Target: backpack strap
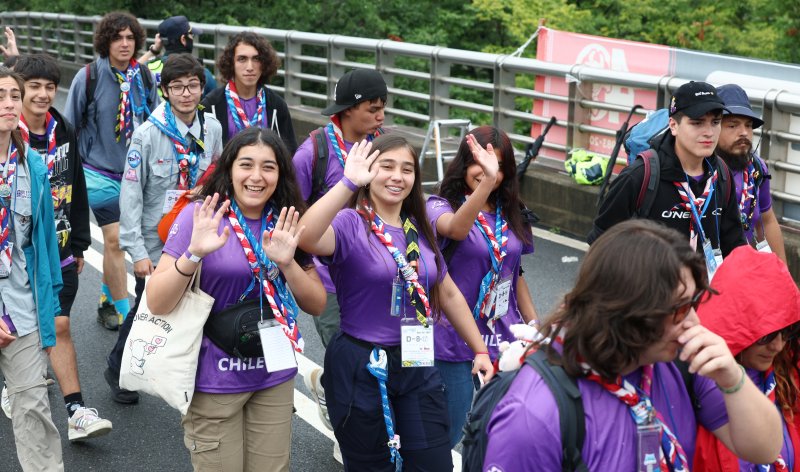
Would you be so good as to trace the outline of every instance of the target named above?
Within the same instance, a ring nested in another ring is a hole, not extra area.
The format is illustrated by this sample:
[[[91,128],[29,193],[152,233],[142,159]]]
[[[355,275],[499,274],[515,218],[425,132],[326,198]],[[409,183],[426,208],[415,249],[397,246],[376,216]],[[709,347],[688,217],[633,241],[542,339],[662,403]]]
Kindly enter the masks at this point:
[[[88,123],[88,113],[91,103],[94,99],[98,71],[96,62],[93,61],[85,65],[85,92],[86,98],[82,116],[81,129],[85,129]]]
[[[636,216],[646,218],[652,208],[656,196],[657,190],[660,180],[660,163],[657,152],[653,147],[635,156],[641,158],[644,164],[644,176],[636,204]]]
[[[540,349],[526,357],[525,362],[536,370],[550,389],[556,401],[559,413],[563,456],[562,461],[562,472],[568,472],[577,471],[588,472],[588,468],[582,459],[582,448],[585,438],[585,414],[580,392],[575,379],[569,376],[563,368],[550,362],[544,350]]]
[[[716,164],[718,171],[718,176],[721,182],[721,189],[720,189],[725,196],[725,200],[724,201],[726,206],[730,202],[731,194],[731,180],[732,174],[729,168],[725,162],[720,157],[715,155]]]
[[[673,363],[679,371],[695,412],[696,413],[701,409],[701,405],[694,390],[694,375],[689,372],[689,364],[686,362],[676,358]]]
[[[324,128],[320,127],[311,131],[310,136],[313,142],[312,177],[312,186],[308,201],[309,206],[315,202],[318,198],[329,190],[326,185],[325,176],[328,165],[328,146],[325,137]]]

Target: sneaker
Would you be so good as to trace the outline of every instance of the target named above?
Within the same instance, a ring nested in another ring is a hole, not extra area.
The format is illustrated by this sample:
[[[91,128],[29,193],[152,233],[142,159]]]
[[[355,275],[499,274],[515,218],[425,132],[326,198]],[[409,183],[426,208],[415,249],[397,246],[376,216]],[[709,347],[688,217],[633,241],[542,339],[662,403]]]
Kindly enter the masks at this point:
[[[139,394],[135,391],[130,391],[119,387],[119,383],[118,376],[115,376],[113,372],[108,367],[104,372],[104,377],[110,388],[112,393],[112,398],[115,402],[123,404],[136,404],[139,400]]]
[[[334,440],[333,452],[333,456],[335,460],[341,464],[343,464],[343,461],[341,452],[338,441]]]
[[[5,416],[9,419],[11,419],[11,408],[10,399],[8,394],[7,387],[4,385],[2,389],[2,393],[0,396],[0,405]]]
[[[98,307],[97,312],[98,312],[97,321],[106,329],[114,331],[118,329],[120,323],[118,314],[114,305],[107,302]]]
[[[324,389],[321,384],[321,377],[323,373],[323,368],[316,368],[304,376],[304,383],[306,387],[312,394],[318,406],[318,410],[319,416],[323,423],[329,430],[333,431],[332,425],[329,418],[326,402]]]
[[[96,409],[91,408],[81,407],[69,418],[68,425],[68,437],[71,442],[79,441],[108,434],[112,429],[112,423],[108,420],[99,417]]]

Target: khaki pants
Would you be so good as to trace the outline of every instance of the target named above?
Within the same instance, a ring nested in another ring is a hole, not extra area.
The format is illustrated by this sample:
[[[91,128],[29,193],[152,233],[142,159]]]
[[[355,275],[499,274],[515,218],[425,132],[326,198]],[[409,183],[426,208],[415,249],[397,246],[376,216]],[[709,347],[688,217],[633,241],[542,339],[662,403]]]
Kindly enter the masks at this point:
[[[187,414],[181,419],[185,434],[184,441],[190,453],[194,470],[198,472],[214,471],[219,472],[268,472],[289,470],[292,425],[294,378],[283,383],[264,390],[235,394],[210,394],[196,391]]]
[[[59,433],[52,420],[45,377],[47,366],[46,355],[40,346],[39,333],[35,332],[22,337],[19,337],[7,347],[0,350],[0,368],[5,376],[12,412],[12,424],[18,459],[24,471],[63,471],[61,441]]]

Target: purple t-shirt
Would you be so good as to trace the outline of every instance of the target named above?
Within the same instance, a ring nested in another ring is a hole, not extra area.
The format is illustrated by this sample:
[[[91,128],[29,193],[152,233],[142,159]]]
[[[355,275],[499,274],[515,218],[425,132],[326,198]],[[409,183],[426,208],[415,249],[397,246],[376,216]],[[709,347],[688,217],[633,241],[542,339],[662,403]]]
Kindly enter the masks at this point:
[[[210,341],[207,337],[203,336],[199,357],[196,381],[196,391],[208,393],[237,393],[257,391],[282,383],[293,378],[297,372],[297,368],[271,373],[266,370],[263,357],[249,358],[244,361],[227,354]],[[223,218],[220,225],[220,234],[224,226],[229,228],[230,236],[223,247],[203,258],[200,280],[200,288],[214,298],[212,314],[238,302],[239,297],[246,291],[252,279],[250,268],[239,241],[235,235],[227,218]],[[175,220],[163,249],[164,252],[178,259],[188,248],[193,227],[193,209],[198,203],[186,205]],[[253,234],[260,234],[260,220],[245,219]],[[257,284],[247,298],[254,298],[259,295]]]
[[[770,188],[770,179],[764,178],[759,188],[754,190],[758,192],[758,201],[754,208],[750,228],[744,232],[748,241],[753,241],[754,237],[754,229],[761,224],[761,215],[770,210],[772,206]],[[741,203],[741,196],[743,185],[743,170],[732,170],[735,187],[735,197],[738,205]],[[767,173],[767,164],[759,157],[755,157],[758,158],[765,173]],[[750,203],[748,200],[744,213],[749,213]]]
[[[248,120],[252,118],[257,109],[258,105],[257,95],[248,99],[242,99],[240,96],[240,102],[245,113],[248,118]],[[228,140],[232,139],[239,131],[234,121],[231,109],[226,106],[227,110]]]
[[[790,435],[788,431],[784,416],[781,413],[783,436],[783,444],[780,452],[781,456],[785,461],[787,465],[787,470],[791,471],[794,470],[794,450]],[[747,368],[746,371],[749,377],[758,388],[763,390],[764,379],[762,373],[754,369]],[[757,466],[739,458],[739,472],[760,472]],[[774,468],[769,469],[773,470]]]
[[[561,470],[562,456],[561,437],[558,409],[551,391],[535,370],[524,366],[502,400],[497,405],[487,427],[488,443],[483,470],[497,472],[532,470],[553,471]],[[637,431],[628,407],[598,384],[589,380],[579,379],[578,384],[584,406],[586,434],[581,456],[590,471],[636,471]],[[672,364],[659,363],[655,365],[651,400],[685,450],[690,465],[693,459],[698,421],[711,432],[728,423],[723,396],[712,380],[696,375],[694,382],[695,395],[702,406],[695,414],[679,370]],[[634,385],[640,385],[641,368],[625,377]]]
[[[341,330],[350,336],[382,346],[396,346],[400,344],[400,317],[390,316],[392,283],[397,274],[397,265],[386,248],[365,224],[360,215],[354,209],[344,209],[339,212],[331,223],[335,234],[336,247],[329,264],[331,277],[334,283],[341,314]],[[435,282],[444,278],[446,267],[441,267],[437,275],[434,252],[421,233],[418,241],[421,257],[418,266],[419,280],[428,293]],[[404,254],[407,247],[403,229],[385,224],[385,231],[392,239],[393,244]],[[408,318],[415,318],[415,311],[407,295],[405,310]]]
[[[491,258],[486,240],[477,226],[473,224],[466,239],[460,242],[454,243],[458,245],[448,266],[448,270],[453,280],[464,296],[471,310],[476,304],[482,279],[491,268]],[[511,276],[512,280],[507,314],[496,322],[494,334],[488,326],[486,317],[476,321],[492,359],[497,358],[499,342],[515,340],[508,326],[523,322],[516,301],[516,285],[518,281],[522,254],[531,254],[534,249],[532,244],[525,244],[509,229],[508,234],[507,252],[501,271],[501,279]],[[453,362],[471,361],[475,356],[449,322],[444,317],[435,328],[435,359]],[[427,213],[435,232],[437,219],[445,213],[454,213],[447,199],[432,195],[427,201]],[[494,229],[495,219],[495,212],[482,212],[490,227]],[[440,247],[454,242],[440,237]]]
[[[307,201],[310,197],[312,190],[314,153],[315,141],[310,136],[301,145],[294,154],[292,161],[295,169],[296,177],[303,199]],[[329,155],[325,176],[325,184],[329,189],[336,185],[343,177],[343,168],[337,157],[332,144],[326,133],[324,133]],[[335,293],[335,289],[327,266],[314,257],[316,269],[325,288],[328,293]],[[349,152],[354,143],[344,140],[345,152]]]

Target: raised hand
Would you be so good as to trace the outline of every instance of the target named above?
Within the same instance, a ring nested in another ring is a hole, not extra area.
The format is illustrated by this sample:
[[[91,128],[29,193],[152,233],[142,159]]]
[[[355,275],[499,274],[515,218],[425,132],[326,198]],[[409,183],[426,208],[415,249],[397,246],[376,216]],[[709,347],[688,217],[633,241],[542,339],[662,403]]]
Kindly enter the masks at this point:
[[[367,185],[374,179],[378,172],[377,167],[373,167],[372,165],[380,153],[379,151],[375,151],[370,154],[372,147],[372,143],[365,140],[359,143],[355,143],[348,154],[344,169],[344,176],[359,187]]]
[[[221,220],[228,210],[229,206],[229,201],[224,201],[218,210],[214,210],[219,200],[219,194],[215,193],[213,197],[207,197],[201,205],[195,205],[193,217],[193,229],[191,239],[188,250],[193,255],[200,257],[204,257],[222,247],[226,242],[230,234],[229,228],[225,227],[220,235],[218,232]]]
[[[494,152],[493,146],[490,142],[485,149],[480,145],[474,135],[467,133],[466,140],[470,150],[476,163],[480,165],[486,177],[493,183],[495,182],[498,176],[499,166],[498,160]]]
[[[282,269],[292,263],[299,239],[305,229],[305,225],[298,229],[299,213],[293,206],[288,209],[284,207],[281,211],[277,222],[271,234],[266,230],[262,236],[262,246],[267,257]]]
[[[7,59],[13,56],[19,56],[19,51],[17,47],[15,35],[12,29],[6,26],[4,31],[7,41],[6,46],[0,45],[0,53]]]

